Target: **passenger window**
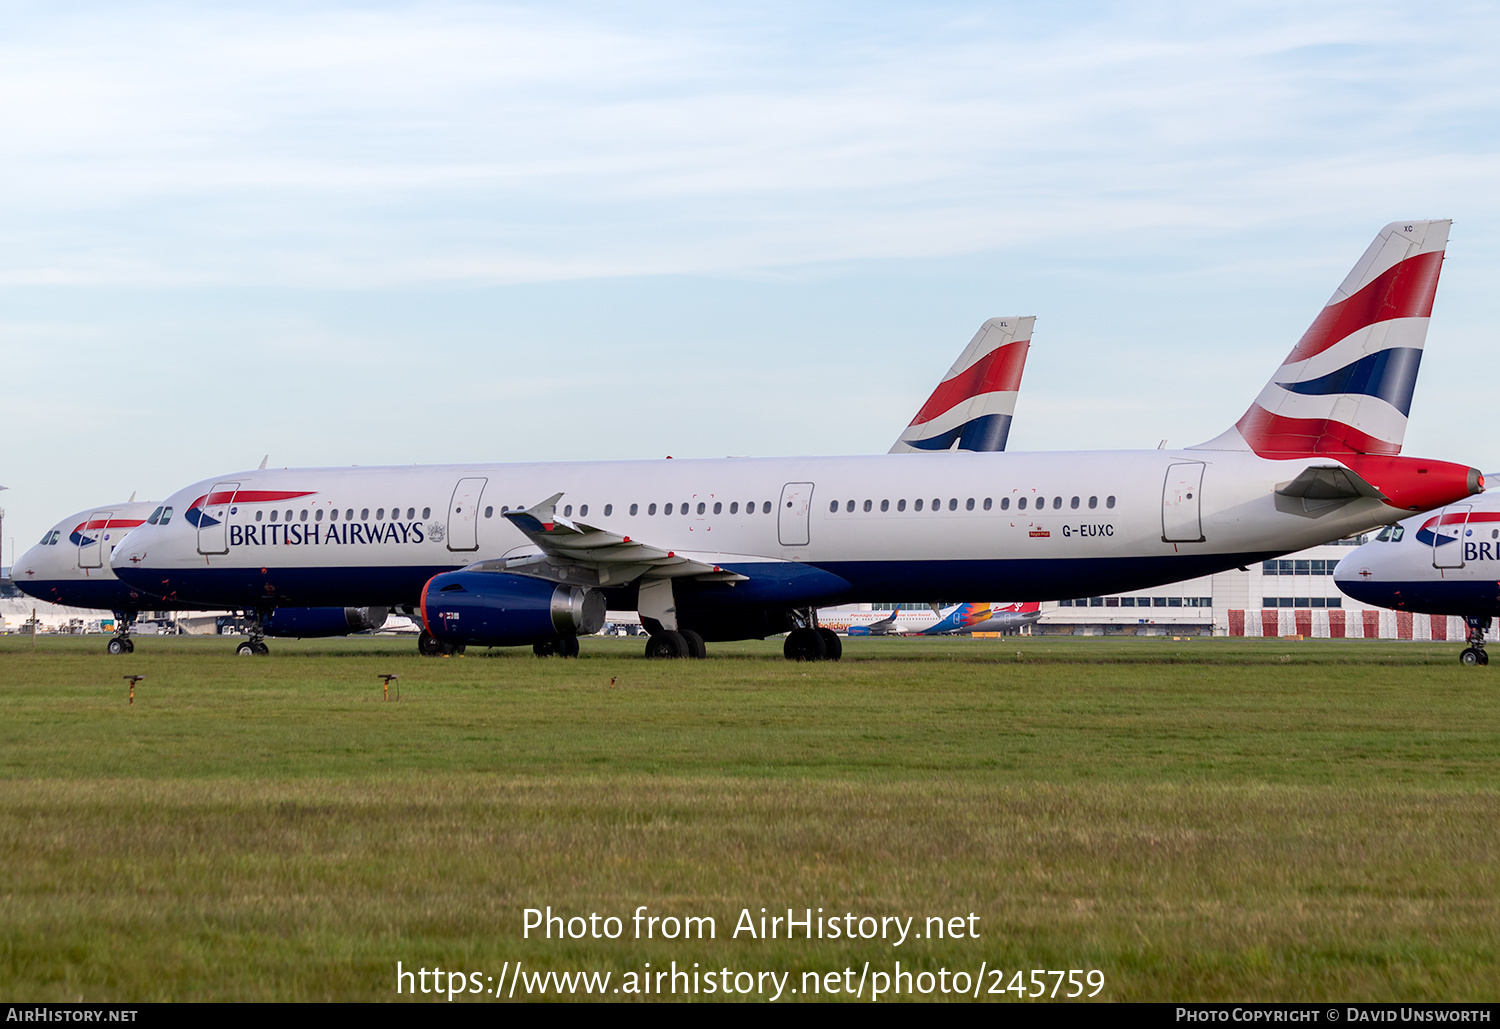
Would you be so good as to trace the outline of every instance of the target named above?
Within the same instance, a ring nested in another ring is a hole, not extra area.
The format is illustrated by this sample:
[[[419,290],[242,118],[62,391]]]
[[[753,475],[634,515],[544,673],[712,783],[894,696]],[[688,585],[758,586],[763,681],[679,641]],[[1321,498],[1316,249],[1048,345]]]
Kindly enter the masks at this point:
[[[1115,506],[1115,496],[1108,496],[1106,499],[1106,507],[1112,510]]]
[[[362,521],[370,519],[368,518],[370,513],[368,508],[366,508],[361,510],[361,514],[360,517]],[[275,511],[272,514],[273,521],[275,517]]]
[[[830,513],[837,513],[839,504],[836,500],[830,502],[830,507],[829,509]]]
[[[769,514],[772,508],[772,504],[769,500],[764,502],[763,503],[763,513]]]
[[[1062,496],[1058,496],[1053,498],[1052,506],[1054,510],[1060,509],[1062,505]]]
[[[968,498],[966,501],[966,510],[973,511],[975,507],[975,498]]]
[[[730,506],[730,512],[732,515],[738,513],[739,506],[739,502],[732,502]],[[836,507],[836,502],[834,502],[834,503]]]
[[[647,511],[648,515],[655,515],[657,511],[657,506],[654,502],[648,505]]]
[[[986,497],[983,502],[983,509],[986,511],[990,511],[992,508],[992,498]]]
[[[430,518],[431,514],[431,510],[430,507],[423,507],[422,517],[424,520]],[[493,512],[493,507],[487,508],[487,512]],[[486,517],[490,517],[488,513]]]
[[[413,520],[415,517],[415,507],[407,509],[407,520]]]
[[[278,511],[273,509],[270,513],[270,520],[273,524],[278,521],[279,513]]]
[[[612,515],[612,504],[606,504],[604,508],[604,516],[608,517]]]
[[[855,508],[855,501],[851,499],[846,502],[846,512],[852,513]]]
[[[883,499],[881,502],[880,509],[882,513],[888,512],[890,505],[889,500]]]
[[[1008,510],[1010,505],[1010,498],[1002,498],[1000,504],[1001,510]]]
[[[673,512],[674,505],[672,503],[668,503],[663,506],[663,511],[664,515],[670,516]]]
[[[580,505],[579,514],[580,517],[586,517],[588,514],[588,505]]]
[[[569,505],[565,505],[564,512],[564,517],[571,517],[572,513],[572,504],[567,504]]]
[[[717,515],[722,513],[722,502],[716,502],[713,509],[713,513]]]
[[[700,515],[704,514],[706,510],[706,506],[704,502],[700,502],[697,506],[697,513]]]
[[[255,516],[254,520],[257,522],[261,522],[263,517],[263,511],[258,510],[255,512]]]
[[[329,520],[332,522],[336,522],[339,518],[339,513],[337,509],[332,509],[329,513]]]
[[[345,515],[346,520],[353,520],[353,509],[347,509]]]
[[[492,518],[494,509],[492,505],[490,505],[485,508],[484,517],[487,519]]]
[[[384,508],[378,508],[376,514],[376,520],[378,521],[383,519],[385,510]]]
[[[1080,506],[1080,499],[1077,495],[1071,498],[1070,504],[1070,508],[1077,510]]]
[[[1038,497],[1035,501],[1035,509],[1040,510],[1045,509],[1046,505],[1046,501],[1045,497]]]
[[[924,500],[919,498],[914,501],[914,510],[918,512],[922,511],[924,506]]]
[[[1089,498],[1088,505],[1089,509],[1096,509],[1098,504],[1098,500],[1097,496],[1092,496]]]
[[[866,513],[871,513],[873,506],[871,499],[866,499],[863,503],[863,511]]]
[[[1026,510],[1027,506],[1028,498],[1022,497],[1017,499],[1017,506],[1018,510]]]
[[[898,512],[904,512],[906,508],[906,501],[904,498],[897,501],[897,508]]]
[[[323,520],[324,513],[322,509],[317,509],[314,513],[314,521],[319,522]]]
[[[299,521],[306,522],[308,517],[308,509],[301,509],[299,516]]]

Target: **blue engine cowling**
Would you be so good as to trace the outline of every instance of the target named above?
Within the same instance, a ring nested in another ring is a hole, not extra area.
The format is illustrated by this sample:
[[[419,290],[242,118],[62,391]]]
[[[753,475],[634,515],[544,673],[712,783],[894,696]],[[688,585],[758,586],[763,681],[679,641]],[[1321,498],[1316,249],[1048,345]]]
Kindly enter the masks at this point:
[[[443,643],[489,646],[508,646],[541,643],[563,636],[589,635],[598,631],[604,623],[605,600],[601,592],[514,574],[477,571],[455,571],[434,576],[424,587],[421,604],[423,620],[428,632]]]
[[[337,636],[379,628],[385,624],[389,610],[384,607],[324,607],[312,608],[278,607],[261,623],[267,635],[277,637],[294,637],[305,638]]]

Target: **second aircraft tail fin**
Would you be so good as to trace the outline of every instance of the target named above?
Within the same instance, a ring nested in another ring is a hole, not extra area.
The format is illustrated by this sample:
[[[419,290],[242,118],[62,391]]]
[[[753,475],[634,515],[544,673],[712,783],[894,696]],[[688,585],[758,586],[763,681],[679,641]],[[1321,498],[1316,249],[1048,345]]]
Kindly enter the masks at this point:
[[[1004,451],[1036,317],[989,318],[982,326],[891,449],[890,453],[928,452],[953,450]]]

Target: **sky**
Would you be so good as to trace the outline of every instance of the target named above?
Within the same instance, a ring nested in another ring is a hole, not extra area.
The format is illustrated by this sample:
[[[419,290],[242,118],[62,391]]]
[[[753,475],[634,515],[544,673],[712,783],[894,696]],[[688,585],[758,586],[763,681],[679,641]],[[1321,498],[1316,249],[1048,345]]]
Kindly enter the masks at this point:
[[[4,564],[69,512],[127,497],[158,498],[199,479],[259,465],[286,466],[884,452],[986,317],[1038,316],[1009,447],[1046,450],[1187,446],[1213,437],[1239,417],[1379,229],[1392,220],[1455,219],[1406,439],[1406,452],[1500,470],[1500,433],[1491,433],[1494,338],[1490,293],[1500,267],[1500,7],[1487,3],[793,3],[644,4],[0,2],[0,380],[6,416],[0,471]]]

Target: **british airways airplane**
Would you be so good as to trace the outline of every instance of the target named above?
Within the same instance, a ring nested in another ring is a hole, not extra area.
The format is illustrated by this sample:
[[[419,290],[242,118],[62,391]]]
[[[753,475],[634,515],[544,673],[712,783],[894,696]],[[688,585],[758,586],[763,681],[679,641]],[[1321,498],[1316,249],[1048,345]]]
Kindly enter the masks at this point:
[[[1385,528],[1375,539],[1355,549],[1340,561],[1334,572],[1335,582],[1344,593],[1364,603],[1401,611],[1464,617],[1467,643],[1459,658],[1465,665],[1487,665],[1485,636],[1494,616],[1500,615],[1500,497],[1487,496],[1448,506]]]
[[[73,607],[112,611],[116,620],[116,632],[106,645],[109,653],[118,655],[135,651],[131,630],[142,609],[198,610],[202,607],[146,596],[117,579],[109,563],[111,552],[130,530],[144,524],[171,524],[173,508],[155,501],[132,500],[78,512],[53,525],[13,566],[13,579],[18,588],[37,599]],[[335,636],[383,626],[388,612],[382,608],[317,608],[279,607],[261,624],[262,635],[300,637]],[[260,653],[255,639],[238,645],[244,654]]]
[[[204,606],[248,607],[267,614],[280,605],[418,604],[436,646],[528,644],[576,653],[577,636],[598,629],[606,606],[638,610],[649,632],[648,656],[675,657],[702,652],[693,641],[755,638],[789,631],[784,653],[795,660],[827,657],[829,633],[816,625],[817,606],[900,596],[942,599],[998,592],[1043,599],[1118,592],[1204,575],[1358,533],[1481,492],[1482,475],[1464,465],[1398,456],[1444,251],[1449,221],[1398,222],[1384,227],[1255,401],[1235,425],[1205,444],[1176,451],[1048,453],[982,452],[854,457],[679,460],[246,471],[203,480],[167,498],[183,518],[133,530],[114,552],[113,566],[124,582],[145,593]]]

